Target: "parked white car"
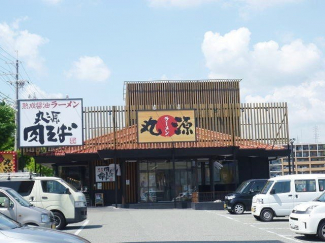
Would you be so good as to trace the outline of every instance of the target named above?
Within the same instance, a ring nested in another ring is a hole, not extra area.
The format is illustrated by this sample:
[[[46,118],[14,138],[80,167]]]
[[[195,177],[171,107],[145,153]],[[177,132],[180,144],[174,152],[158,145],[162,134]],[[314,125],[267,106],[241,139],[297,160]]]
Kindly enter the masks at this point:
[[[325,192],[318,197],[312,201],[306,202],[296,206],[293,210],[289,217],[289,225],[291,230],[298,234],[303,234],[307,236],[316,235],[322,240],[325,241]]]
[[[264,187],[259,194],[255,195],[252,200],[252,215],[257,219],[263,221],[271,221],[275,217],[280,217],[289,216],[292,210],[295,206],[305,202],[307,202],[321,195],[325,187],[325,174],[297,174],[293,175],[280,176],[269,179]]]

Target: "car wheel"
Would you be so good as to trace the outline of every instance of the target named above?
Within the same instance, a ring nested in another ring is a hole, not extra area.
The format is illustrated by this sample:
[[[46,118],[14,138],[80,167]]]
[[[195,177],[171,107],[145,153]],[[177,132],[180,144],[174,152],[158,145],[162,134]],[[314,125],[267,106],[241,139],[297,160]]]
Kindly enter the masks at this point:
[[[268,222],[273,220],[274,214],[272,210],[270,209],[266,209],[262,210],[262,211],[260,215],[260,219],[265,222]]]
[[[324,221],[320,223],[318,227],[317,233],[319,238],[324,241],[325,241],[325,221]]]
[[[242,214],[245,210],[244,205],[240,203],[236,203],[238,204],[235,204],[233,208],[233,212],[236,214]]]
[[[66,221],[65,218],[62,213],[58,212],[53,212],[54,216],[55,226],[56,224],[56,229],[60,230],[64,229],[66,225]]]
[[[260,217],[255,215],[253,215],[256,220],[260,220]]]

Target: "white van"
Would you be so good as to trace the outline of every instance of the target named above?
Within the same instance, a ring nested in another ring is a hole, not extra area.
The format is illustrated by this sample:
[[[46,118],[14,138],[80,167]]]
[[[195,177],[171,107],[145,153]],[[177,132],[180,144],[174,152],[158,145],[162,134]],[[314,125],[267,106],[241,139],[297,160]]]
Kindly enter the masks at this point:
[[[77,190],[62,179],[55,177],[36,177],[29,173],[13,173],[9,174],[3,173],[0,176],[0,186],[7,187],[14,189],[28,201],[37,207],[43,208],[52,211],[57,229],[63,229],[67,224],[81,222],[87,218],[87,206],[86,199],[83,193]]]
[[[319,196],[325,188],[325,174],[296,174],[292,175],[280,176],[269,179],[268,181],[260,193],[254,196],[252,202],[252,207],[251,211],[254,217],[263,221],[272,221],[273,217],[278,217],[289,216],[293,208],[298,204],[312,200]]]

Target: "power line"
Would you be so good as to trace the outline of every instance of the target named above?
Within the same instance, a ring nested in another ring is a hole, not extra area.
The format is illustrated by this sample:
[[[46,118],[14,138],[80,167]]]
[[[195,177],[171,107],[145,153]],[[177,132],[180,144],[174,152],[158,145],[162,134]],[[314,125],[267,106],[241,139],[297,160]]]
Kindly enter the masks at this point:
[[[10,98],[10,97],[6,95],[1,92],[0,93],[0,98],[3,98],[1,99],[7,103],[11,104],[9,105],[14,105],[15,103],[15,101]]]
[[[1,68],[7,72],[12,72],[10,70],[5,68],[6,67],[0,66]]]
[[[6,53],[11,57],[12,57],[14,61],[16,58],[10,54],[10,53],[5,50],[0,46],[0,49],[4,51]],[[9,59],[9,58],[8,57],[8,59]],[[12,60],[11,59],[11,61],[12,61]]]
[[[27,82],[34,91],[38,94],[39,94],[39,97],[44,98],[46,98],[43,94],[39,92],[39,90],[35,88],[35,85],[31,80],[27,72],[26,71],[26,70],[23,63],[21,62],[19,63],[23,64],[20,66],[22,66],[24,71],[27,76],[28,77]]]

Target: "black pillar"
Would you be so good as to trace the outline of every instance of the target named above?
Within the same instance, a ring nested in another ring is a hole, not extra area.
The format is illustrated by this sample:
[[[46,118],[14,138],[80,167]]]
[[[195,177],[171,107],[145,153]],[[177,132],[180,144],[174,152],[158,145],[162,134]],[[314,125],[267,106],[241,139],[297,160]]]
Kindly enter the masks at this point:
[[[289,176],[291,173],[291,156],[290,146],[288,143],[288,149],[290,152],[288,155],[288,159],[289,171]]]
[[[121,175],[122,184],[122,204],[124,208],[126,201],[126,161],[124,160],[125,161],[121,161],[121,168],[122,172],[121,170],[122,176]]]
[[[214,162],[210,159],[209,158],[209,162],[210,178],[210,192],[212,192],[212,198],[213,196],[212,200],[215,200],[214,182],[214,164],[213,164]]]
[[[292,171],[294,175],[295,173],[295,169],[294,160],[293,145],[293,144],[295,140],[293,139],[290,140],[291,146],[291,151],[290,155],[291,153],[292,163],[292,167],[293,165]]]
[[[176,189],[176,173],[175,164],[174,151],[175,153],[174,148],[174,144],[172,150],[172,155],[173,171],[173,179],[174,193],[173,191],[174,197],[174,208],[176,208],[176,198],[177,196],[176,192],[177,194]]]

